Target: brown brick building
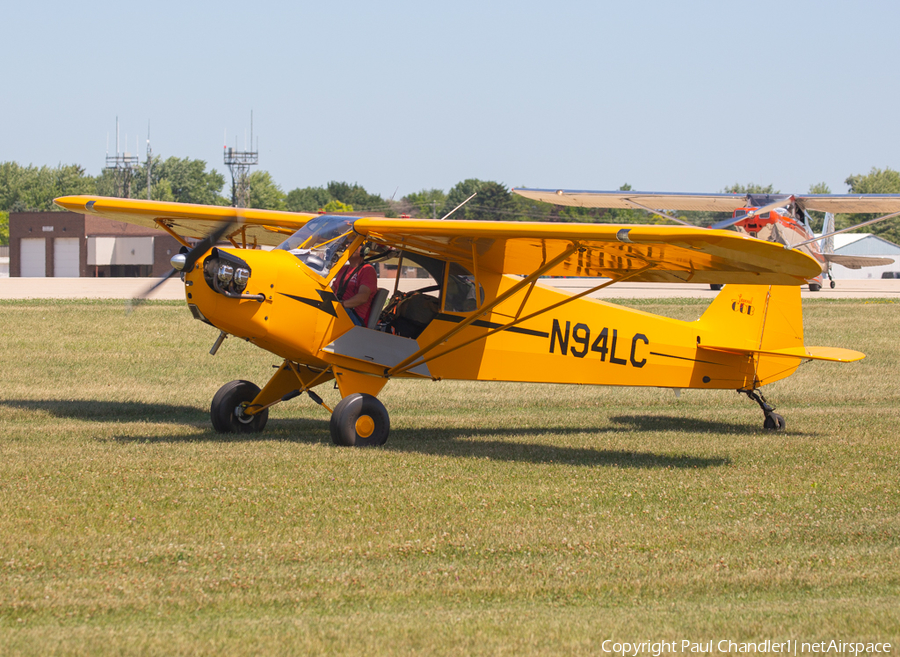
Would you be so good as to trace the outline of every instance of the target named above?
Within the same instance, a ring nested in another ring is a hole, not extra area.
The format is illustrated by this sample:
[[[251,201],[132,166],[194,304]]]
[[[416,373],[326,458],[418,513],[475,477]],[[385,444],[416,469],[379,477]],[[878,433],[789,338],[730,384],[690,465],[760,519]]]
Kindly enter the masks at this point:
[[[93,216],[66,212],[26,212],[9,214],[9,234],[10,252],[9,273],[10,277],[99,277],[164,276],[171,268],[168,260],[182,247],[176,240],[164,232]]]

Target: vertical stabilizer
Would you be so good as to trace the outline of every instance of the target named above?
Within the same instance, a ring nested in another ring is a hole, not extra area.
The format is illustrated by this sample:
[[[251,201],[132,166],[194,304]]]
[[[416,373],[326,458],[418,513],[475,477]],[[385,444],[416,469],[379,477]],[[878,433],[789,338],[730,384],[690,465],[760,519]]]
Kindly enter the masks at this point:
[[[698,321],[702,329],[699,346],[724,351],[754,354],[757,386],[782,378],[793,372],[801,361],[798,356],[775,355],[771,352],[803,348],[803,333],[802,310],[799,286],[762,286],[726,285]]]
[[[829,234],[834,233],[835,227],[835,215],[832,213],[826,213],[823,224],[822,233],[824,235],[829,235],[821,241],[821,253],[826,254],[834,254],[834,236]]]

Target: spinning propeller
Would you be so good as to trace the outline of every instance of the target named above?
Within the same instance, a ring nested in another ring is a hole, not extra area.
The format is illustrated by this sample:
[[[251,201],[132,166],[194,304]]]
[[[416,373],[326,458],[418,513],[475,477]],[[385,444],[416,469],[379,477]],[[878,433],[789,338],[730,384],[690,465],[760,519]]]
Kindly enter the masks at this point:
[[[127,308],[129,312],[146,301],[150,294],[173,276],[185,272],[190,272],[200,257],[214,246],[239,222],[227,221],[222,221],[215,229],[208,233],[189,250],[185,253],[177,253],[170,261],[173,267],[166,275],[136,297],[127,302]]]

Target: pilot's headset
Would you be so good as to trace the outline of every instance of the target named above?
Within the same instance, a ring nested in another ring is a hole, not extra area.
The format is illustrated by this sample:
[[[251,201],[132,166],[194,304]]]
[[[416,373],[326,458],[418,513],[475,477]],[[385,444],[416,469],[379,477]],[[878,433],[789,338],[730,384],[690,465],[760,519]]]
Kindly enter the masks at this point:
[[[368,257],[372,252],[372,248],[369,242],[364,242],[360,250],[360,254],[364,262]]]

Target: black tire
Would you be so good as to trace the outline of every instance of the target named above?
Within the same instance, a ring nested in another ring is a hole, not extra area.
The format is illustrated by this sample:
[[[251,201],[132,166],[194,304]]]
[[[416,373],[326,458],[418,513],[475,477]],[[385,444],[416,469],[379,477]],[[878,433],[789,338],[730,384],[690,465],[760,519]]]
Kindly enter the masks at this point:
[[[722,284],[710,284],[710,289],[714,291],[717,291],[722,289],[724,285]]]
[[[831,279],[830,284],[831,289],[833,289],[836,287],[836,283],[833,279],[832,281]]]
[[[814,292],[819,292],[821,288],[821,284],[817,283],[809,283],[808,285],[809,291]]]
[[[354,393],[343,398],[335,407],[331,417],[330,430],[333,442],[340,446],[379,446],[384,444],[387,440],[390,428],[389,416],[385,407],[376,397],[363,393]]]
[[[250,381],[236,380],[228,383],[221,387],[212,400],[210,414],[213,427],[218,433],[257,433],[262,431],[267,423],[268,415],[267,409],[253,415],[244,416],[239,414],[239,409],[256,398],[261,389]]]
[[[766,413],[764,424],[764,429],[774,431],[784,431],[786,427],[786,422],[782,416],[774,412]]]

